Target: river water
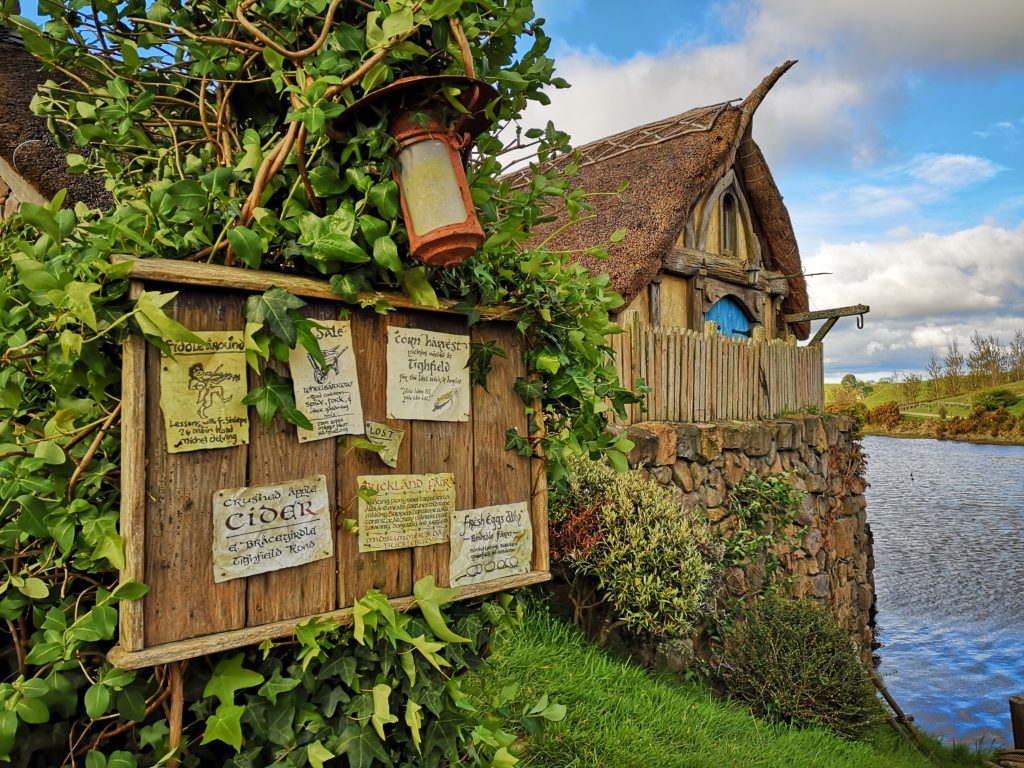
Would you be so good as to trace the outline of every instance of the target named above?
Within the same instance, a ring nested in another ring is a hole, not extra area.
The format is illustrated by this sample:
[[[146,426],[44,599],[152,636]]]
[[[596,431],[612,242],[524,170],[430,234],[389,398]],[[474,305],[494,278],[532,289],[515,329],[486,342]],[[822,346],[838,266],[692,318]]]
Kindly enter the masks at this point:
[[[1024,446],[1004,446],[867,436],[862,442],[868,455],[868,518],[874,537],[880,671],[895,698],[920,727],[949,741],[1011,744],[1007,697],[1024,694]]]

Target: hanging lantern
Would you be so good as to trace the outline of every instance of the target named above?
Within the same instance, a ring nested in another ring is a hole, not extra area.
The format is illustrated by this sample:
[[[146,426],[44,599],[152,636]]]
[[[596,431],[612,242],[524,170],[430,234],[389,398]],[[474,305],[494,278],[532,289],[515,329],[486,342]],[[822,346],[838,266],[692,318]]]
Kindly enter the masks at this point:
[[[356,120],[369,104],[395,106],[388,133],[397,141],[395,179],[399,186],[402,212],[409,238],[412,256],[431,266],[452,266],[473,255],[484,241],[484,235],[471,198],[461,152],[492,122],[483,113],[484,108],[497,98],[497,92],[487,84],[470,78],[451,76],[421,76],[401,79],[370,94],[347,109],[334,123],[334,132]],[[448,125],[442,124],[442,106],[447,103],[438,91],[441,86],[461,86],[458,98],[463,108]]]
[[[760,267],[752,263],[746,269],[747,284],[751,286],[756,286],[758,283],[760,272]]]

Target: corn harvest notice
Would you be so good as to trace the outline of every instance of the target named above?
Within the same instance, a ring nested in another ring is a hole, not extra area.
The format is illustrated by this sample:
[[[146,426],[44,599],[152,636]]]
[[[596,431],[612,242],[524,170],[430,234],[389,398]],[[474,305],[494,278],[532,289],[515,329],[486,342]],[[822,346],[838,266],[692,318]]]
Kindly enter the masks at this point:
[[[321,350],[323,361],[319,361],[299,344],[290,352],[289,365],[294,385],[296,405],[309,419],[313,426],[312,430],[297,428],[299,443],[341,435],[363,435],[363,414],[359,390],[350,324],[347,320],[320,320],[311,330]]]
[[[301,565],[334,556],[334,543],[326,476],[320,475],[272,485],[222,489],[213,495],[213,569],[215,583]]]
[[[454,511],[451,520],[450,547],[450,583],[454,588],[530,572],[533,550],[533,540],[529,504],[525,502]]]
[[[222,331],[197,332],[203,342],[165,340],[173,356],[160,355],[160,406],[163,414],[168,452],[174,453],[236,446],[250,442],[247,406],[242,403],[248,391],[243,336],[242,332]]]
[[[396,419],[462,422],[469,420],[471,396],[469,361],[470,349],[470,336],[399,327],[390,327],[388,331],[387,357],[387,417]]]
[[[455,478],[450,472],[436,474],[359,476],[356,483],[360,491],[358,502],[359,549],[361,553],[444,543],[448,541],[450,517],[454,510],[455,496]]]

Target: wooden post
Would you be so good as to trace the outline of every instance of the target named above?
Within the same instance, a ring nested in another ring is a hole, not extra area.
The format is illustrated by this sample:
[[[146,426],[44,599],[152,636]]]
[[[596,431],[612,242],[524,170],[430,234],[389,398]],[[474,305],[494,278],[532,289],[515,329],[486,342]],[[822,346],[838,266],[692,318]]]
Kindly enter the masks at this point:
[[[1024,695],[1009,697],[1009,704],[1012,730],[1015,748],[1019,750],[1024,750]]]
[[[177,751],[182,739],[184,702],[183,669],[186,662],[177,661],[169,664],[167,668],[169,677],[168,684],[171,692],[170,697],[170,706],[168,715],[169,733],[169,747],[172,752]],[[167,761],[167,768],[178,768],[180,761],[180,757],[176,755]]]

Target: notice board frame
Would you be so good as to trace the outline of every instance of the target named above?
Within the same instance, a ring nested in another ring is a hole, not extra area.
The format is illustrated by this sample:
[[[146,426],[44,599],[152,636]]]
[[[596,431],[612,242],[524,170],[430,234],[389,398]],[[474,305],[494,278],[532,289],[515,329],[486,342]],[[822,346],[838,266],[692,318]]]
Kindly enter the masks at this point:
[[[513,383],[526,373],[522,357],[524,340],[511,322],[512,311],[503,307],[481,309],[481,321],[469,328],[452,300],[425,308],[398,294],[372,293],[360,298],[389,301],[398,311],[385,315],[343,304],[327,281],[279,273],[171,260],[122,258],[131,263],[130,295],[136,299],[143,290],[180,291],[178,298],[164,309],[188,325],[187,306],[211,307],[212,324],[242,328],[240,309],[246,296],[280,286],[310,303],[302,312],[315,319],[332,319],[343,306],[352,309],[353,333],[365,419],[409,428],[397,469],[389,470],[373,452],[345,448],[334,438],[299,444],[294,429],[277,416],[267,431],[250,408],[250,445],[155,456],[163,436],[159,400],[158,351],[136,332],[126,340],[123,351],[121,532],[126,553],[120,582],[144,581],[152,587],[147,597],[120,603],[120,639],[107,656],[116,667],[134,669],[186,659],[293,635],[297,624],[315,617],[351,622],[353,602],[370,588],[382,589],[397,611],[413,608],[412,582],[431,573],[440,585],[448,586],[448,544],[359,555],[356,534],[344,532],[343,518],[356,518],[354,484],[356,475],[456,472],[456,509],[528,501],[533,535],[533,559],[527,573],[459,588],[456,601],[549,581],[546,468],[543,454],[525,457],[504,448],[504,431],[514,426],[524,437],[531,428]],[[246,486],[268,481],[254,467],[260,450],[262,468],[284,456],[285,465],[298,455],[311,476],[327,472],[336,491],[332,496],[335,553],[333,559],[227,582],[226,608],[210,597],[213,573],[176,573],[191,546],[200,563],[210,538],[197,528],[184,538],[180,552],[168,554],[161,516],[167,504],[196,527],[211,519],[211,492],[236,484],[228,478],[243,475]],[[494,357],[486,388],[473,386],[470,422],[398,422],[384,416],[384,364],[386,328],[394,325],[469,334],[475,342],[497,341],[508,357]],[[212,484],[196,488],[196,463],[212,466]],[[176,489],[192,496],[160,501],[158,489]],[[284,453],[272,450],[289,436],[295,449]],[[534,408],[534,438],[543,429],[539,407]],[[231,451],[246,453],[242,463],[224,458]],[[206,620],[222,625],[208,632],[197,629]],[[191,591],[188,576],[201,584]]]

